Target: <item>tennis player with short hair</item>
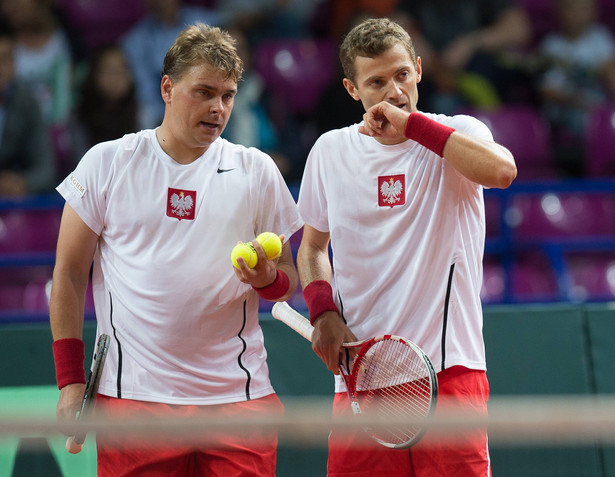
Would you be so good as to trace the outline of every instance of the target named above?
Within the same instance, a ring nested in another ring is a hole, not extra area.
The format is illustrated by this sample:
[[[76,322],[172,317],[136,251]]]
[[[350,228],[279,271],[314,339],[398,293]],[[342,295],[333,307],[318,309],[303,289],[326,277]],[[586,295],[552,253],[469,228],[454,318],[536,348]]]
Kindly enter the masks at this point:
[[[516,177],[516,167],[510,151],[495,143],[488,127],[473,117],[461,115],[451,117],[417,111],[422,64],[405,29],[389,19],[367,19],[351,30],[342,43],[340,57],[345,75],[344,86],[353,99],[361,101],[367,113],[365,123],[323,133],[311,150],[305,168],[298,203],[305,226],[297,261],[304,294],[314,327],[313,348],[332,372],[337,370],[341,343],[389,333],[412,339],[428,354],[438,372],[440,404],[455,403],[486,414],[488,395],[480,297],[485,229],[483,187],[507,188]],[[364,447],[370,444],[359,433],[350,439],[333,430],[329,442],[328,476],[490,476],[486,431],[469,432],[463,445],[450,446],[427,435],[409,451],[387,449],[374,443],[370,452]],[[342,381],[337,377],[334,413],[350,412]],[[328,251],[329,242],[334,254],[331,268]]]
[[[219,137],[230,116],[243,67],[228,33],[199,23],[185,28],[168,51],[162,68],[161,93],[166,113],[160,126],[93,147],[57,189],[66,200],[59,235],[50,309],[53,345],[60,396],[57,413],[61,420],[73,419],[83,397],[84,385],[82,333],[85,295],[92,259],[94,263],[92,279],[98,332],[112,336],[96,404],[98,416],[162,415],[196,417],[214,413],[219,416],[283,411],[269,379],[263,336],[258,320],[259,295],[273,301],[285,301],[297,287],[298,279],[287,239],[280,258],[268,260],[257,242],[259,262],[252,270],[243,263],[238,271],[231,265],[230,254],[235,244],[269,230],[288,238],[303,225],[294,201],[272,158],[256,149],[235,145]],[[257,434],[220,437],[219,447],[194,449],[158,445],[133,449],[98,437],[98,476],[156,475],[175,476],[198,475],[275,475],[277,437],[274,431]]]

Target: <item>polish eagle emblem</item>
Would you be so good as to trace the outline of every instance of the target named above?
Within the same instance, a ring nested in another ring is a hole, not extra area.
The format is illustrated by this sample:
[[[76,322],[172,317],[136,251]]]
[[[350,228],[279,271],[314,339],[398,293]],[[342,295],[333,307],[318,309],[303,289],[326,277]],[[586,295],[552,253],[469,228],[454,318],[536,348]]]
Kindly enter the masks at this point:
[[[392,205],[398,202],[403,191],[403,187],[402,183],[399,179],[395,180],[392,176],[388,181],[383,181],[381,184],[380,191],[382,200],[384,203]]]
[[[170,198],[170,204],[173,212],[176,216],[180,217],[184,217],[189,215],[194,205],[193,198],[189,195],[184,195],[183,191],[178,193],[173,193]]]

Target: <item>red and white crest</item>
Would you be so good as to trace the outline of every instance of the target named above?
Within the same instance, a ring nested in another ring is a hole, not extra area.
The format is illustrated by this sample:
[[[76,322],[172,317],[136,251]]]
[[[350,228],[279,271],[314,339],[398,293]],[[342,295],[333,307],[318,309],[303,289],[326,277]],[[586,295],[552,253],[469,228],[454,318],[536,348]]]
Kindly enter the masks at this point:
[[[178,189],[168,188],[167,212],[167,216],[181,220],[193,220],[195,215],[196,191],[189,191]]]
[[[405,174],[398,174],[400,175],[380,176],[378,178],[378,205],[382,207],[391,207],[405,204]]]

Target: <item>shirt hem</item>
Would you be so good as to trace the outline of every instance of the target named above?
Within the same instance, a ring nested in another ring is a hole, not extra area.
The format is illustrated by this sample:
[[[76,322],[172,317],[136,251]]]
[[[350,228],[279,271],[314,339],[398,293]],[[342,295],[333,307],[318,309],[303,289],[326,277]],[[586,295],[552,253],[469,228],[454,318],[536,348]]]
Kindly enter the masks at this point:
[[[164,396],[141,393],[127,392],[123,389],[121,398],[130,400],[152,402],[179,405],[208,405],[227,404],[257,399],[276,393],[273,387],[268,387],[258,391],[250,390],[250,397],[248,400],[245,394],[229,396],[213,396],[205,398],[189,397],[176,397]],[[117,397],[117,393],[113,390],[107,389],[99,389],[98,393],[110,397]]]

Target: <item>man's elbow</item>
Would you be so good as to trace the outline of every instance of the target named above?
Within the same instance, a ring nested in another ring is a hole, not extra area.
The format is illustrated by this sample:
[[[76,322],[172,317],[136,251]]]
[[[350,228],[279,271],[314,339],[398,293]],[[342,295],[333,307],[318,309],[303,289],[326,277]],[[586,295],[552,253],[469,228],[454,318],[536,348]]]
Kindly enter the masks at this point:
[[[505,189],[509,187],[517,176],[517,169],[515,163],[510,163],[501,168],[500,169],[495,179],[495,183],[492,187],[501,189]]]

